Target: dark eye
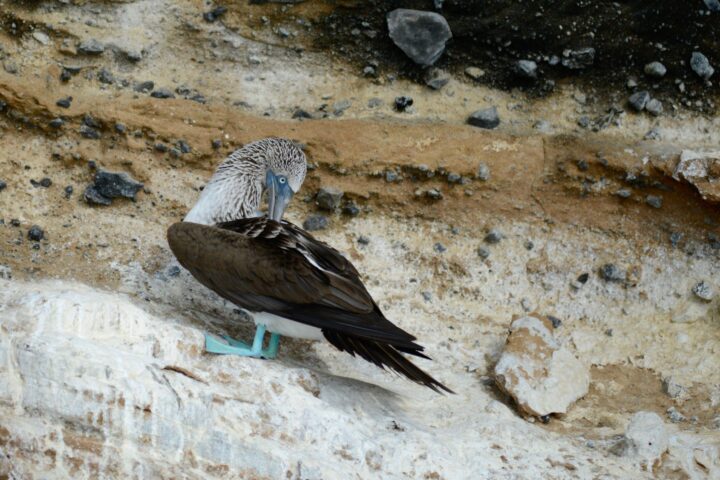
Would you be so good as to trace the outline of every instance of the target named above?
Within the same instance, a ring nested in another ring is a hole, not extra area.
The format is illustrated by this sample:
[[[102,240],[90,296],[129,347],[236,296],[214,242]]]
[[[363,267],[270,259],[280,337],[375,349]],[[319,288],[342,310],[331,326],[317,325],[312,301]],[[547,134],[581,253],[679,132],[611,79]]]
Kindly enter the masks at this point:
[[[279,177],[278,181],[280,182],[278,183],[285,184],[286,182],[286,178],[284,177]]]

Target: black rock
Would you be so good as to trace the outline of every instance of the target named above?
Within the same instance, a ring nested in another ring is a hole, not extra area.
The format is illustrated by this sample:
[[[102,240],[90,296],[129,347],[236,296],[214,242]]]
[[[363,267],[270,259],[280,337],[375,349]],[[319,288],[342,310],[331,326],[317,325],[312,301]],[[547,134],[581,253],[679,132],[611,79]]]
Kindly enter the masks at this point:
[[[33,241],[39,241],[43,239],[45,234],[43,230],[37,225],[34,225],[29,229],[28,234],[28,238]]]
[[[168,146],[160,142],[159,142],[154,145],[154,148],[156,151],[164,153],[168,151]]]
[[[433,247],[434,251],[438,253],[444,253],[447,249],[444,245],[438,242],[439,243],[435,243]]]
[[[138,191],[143,188],[144,184],[133,179],[126,172],[111,172],[100,169],[96,172],[94,185],[92,185],[98,194],[108,199],[123,197],[134,200]]]
[[[656,78],[660,78],[664,77],[667,71],[666,67],[662,63],[657,61],[652,61],[654,62],[649,63],[644,66],[644,73],[649,76]]]
[[[70,198],[70,197],[74,191],[74,189],[72,185],[67,185],[64,190],[66,199]]]
[[[103,53],[105,49],[104,45],[95,39],[90,39],[82,42],[78,45],[78,52],[89,55],[99,55]]]
[[[587,171],[589,168],[589,166],[586,160],[585,160],[582,159],[577,161],[577,166],[580,171]]]
[[[293,112],[292,117],[294,119],[311,119],[314,117],[310,113],[303,109],[298,108]]]
[[[462,179],[461,175],[458,174],[453,172],[450,172],[447,177],[447,181],[450,183],[455,183],[455,184],[459,183],[463,180]]]
[[[554,316],[550,315],[548,315],[547,318],[551,321],[553,328],[557,329],[558,328],[562,325],[562,320]]]
[[[491,252],[487,249],[483,247],[479,247],[477,250],[478,256],[483,259],[487,259],[490,255]]]
[[[303,228],[308,231],[313,231],[322,230],[328,227],[328,219],[323,215],[312,215],[303,222]]]
[[[582,284],[588,283],[587,282],[589,278],[589,274],[587,273],[582,273],[577,277],[577,281]]]
[[[628,99],[628,102],[633,109],[639,112],[643,110],[646,106],[650,98],[649,92],[645,91],[641,91],[631,94]]]
[[[409,106],[413,105],[414,100],[408,96],[400,96],[395,98],[394,103],[395,109],[400,112],[404,112]]]
[[[155,98],[164,99],[171,98],[175,98],[175,95],[169,90],[165,88],[160,88],[151,92],[151,97]]]
[[[700,52],[693,52],[691,58],[690,64],[693,71],[704,80],[708,80],[714,73],[714,68],[710,64],[708,58]]]
[[[88,185],[84,192],[84,198],[88,204],[95,204],[107,206],[111,205],[112,200],[100,194],[97,190],[94,185]]]
[[[485,236],[484,241],[487,243],[492,244],[496,244],[500,242],[504,237],[504,235],[499,231],[495,229],[493,229]]]
[[[203,14],[203,19],[207,22],[211,23],[215,21],[222,16],[227,12],[227,8],[223,6],[218,6],[212,10]]]
[[[114,126],[115,131],[120,134],[124,134],[127,130],[127,127],[122,123],[117,122]]]
[[[191,152],[191,148],[188,143],[181,139],[179,140],[178,140],[176,144],[181,153],[186,154]]]
[[[52,185],[52,181],[49,177],[45,177],[41,179],[39,183],[41,187],[48,188]]]
[[[21,223],[19,219],[11,219],[10,224],[10,225],[14,227],[18,227],[22,224]]]
[[[683,234],[679,232],[672,232],[669,237],[671,244],[673,247],[677,247],[682,239],[683,238]]]
[[[211,145],[214,150],[217,150],[221,148],[222,146],[222,140],[218,139],[214,139],[213,141],[212,139]]]
[[[61,118],[55,118],[50,121],[48,125],[52,128],[57,129],[61,128],[64,124],[64,120]]]
[[[384,175],[385,181],[389,183],[390,183],[394,182],[398,180],[398,175],[395,171],[391,170],[387,170]]]
[[[114,83],[115,79],[112,73],[108,70],[104,68],[103,68],[99,71],[98,75],[98,79],[101,83],[110,84]]]
[[[73,98],[70,96],[57,100],[56,105],[63,108],[69,108],[71,104]]]
[[[344,195],[344,192],[338,189],[331,187],[322,187],[318,192],[316,196],[316,201],[319,208],[332,211],[333,210],[340,206],[341,201]]]
[[[7,188],[7,183],[5,181],[1,180],[0,181],[0,191],[2,191]]]
[[[134,89],[136,92],[147,93],[153,90],[155,85],[153,81],[145,81],[139,83],[135,85]]]
[[[537,66],[536,62],[529,60],[519,60],[515,62],[514,69],[515,71],[520,77],[528,79],[537,79]]]
[[[473,126],[486,129],[493,129],[500,125],[500,119],[496,107],[494,106],[480,110],[479,110],[471,114],[467,119],[467,123]]]
[[[599,271],[600,277],[609,282],[624,282],[626,279],[626,273],[613,264],[606,264],[601,267]]]
[[[359,215],[360,211],[356,204],[352,202],[348,202],[343,206],[342,211],[343,214],[353,217]]]
[[[370,239],[367,237],[363,235],[360,235],[357,240],[358,243],[362,245],[367,245],[370,243]]]
[[[653,195],[648,195],[646,198],[646,203],[652,207],[658,209],[662,207],[662,197]]]
[[[98,129],[102,128],[102,127],[101,123],[89,114],[85,114],[83,117],[83,124],[89,127]]]
[[[534,242],[530,240],[526,240],[528,241],[525,241],[524,246],[528,251],[532,250],[534,247]]]
[[[101,137],[101,133],[96,129],[83,124],[80,128],[80,133],[84,138],[93,139],[100,139]]]
[[[450,75],[446,72],[437,68],[429,69],[425,76],[425,84],[431,88],[435,90],[439,90],[443,87],[448,83],[450,79]]]
[[[73,76],[72,72],[68,69],[67,68],[63,68],[62,70],[59,78],[61,82],[65,83],[69,81],[72,77]]]
[[[429,66],[435,63],[444,51],[446,42],[452,37],[449,25],[443,16],[438,13],[400,8],[387,13],[387,20],[389,35],[395,44],[409,57],[416,63],[422,66]]]
[[[583,69],[593,64],[595,57],[595,49],[591,47],[587,47],[576,50],[568,50],[563,53],[562,65],[570,69]]]

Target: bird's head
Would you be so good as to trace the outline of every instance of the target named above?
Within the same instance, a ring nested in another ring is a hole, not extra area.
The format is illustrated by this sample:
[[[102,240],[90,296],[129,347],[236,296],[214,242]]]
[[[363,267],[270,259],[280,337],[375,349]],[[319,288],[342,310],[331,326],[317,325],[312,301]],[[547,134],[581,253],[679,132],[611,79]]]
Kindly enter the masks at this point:
[[[276,221],[280,221],[287,206],[294,194],[298,192],[304,180],[307,168],[305,155],[296,144],[288,140],[280,139],[271,139],[277,141],[277,148],[269,148],[266,155],[266,166],[264,182],[264,189],[267,195],[268,209],[268,217]]]

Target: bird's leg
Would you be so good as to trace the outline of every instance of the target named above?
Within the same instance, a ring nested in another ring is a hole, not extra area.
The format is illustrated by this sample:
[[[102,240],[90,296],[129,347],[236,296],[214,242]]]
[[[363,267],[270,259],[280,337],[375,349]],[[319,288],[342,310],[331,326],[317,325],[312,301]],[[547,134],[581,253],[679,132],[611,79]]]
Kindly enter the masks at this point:
[[[215,336],[210,334],[205,334],[205,348],[207,352],[219,354],[229,354],[259,358],[261,357],[271,359],[276,357],[280,338],[278,334],[272,333],[267,350],[262,348],[266,329],[265,325],[258,324],[252,346],[240,341],[231,338],[223,335],[222,340]]]

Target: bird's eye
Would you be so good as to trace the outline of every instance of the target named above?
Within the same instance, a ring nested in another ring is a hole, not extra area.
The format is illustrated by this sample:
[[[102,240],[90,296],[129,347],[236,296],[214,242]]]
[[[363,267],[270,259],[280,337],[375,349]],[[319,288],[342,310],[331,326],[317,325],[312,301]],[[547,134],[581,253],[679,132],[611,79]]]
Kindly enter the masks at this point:
[[[278,181],[280,182],[278,183],[285,184],[286,182],[286,178],[284,177],[279,177]]]

